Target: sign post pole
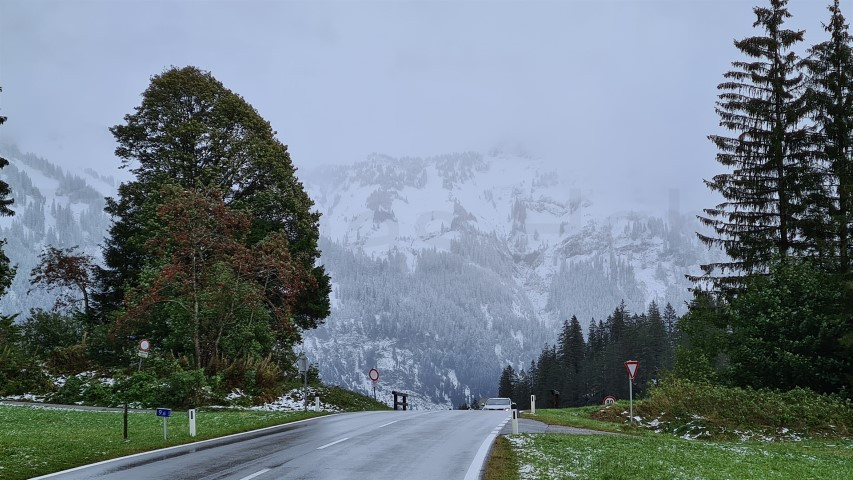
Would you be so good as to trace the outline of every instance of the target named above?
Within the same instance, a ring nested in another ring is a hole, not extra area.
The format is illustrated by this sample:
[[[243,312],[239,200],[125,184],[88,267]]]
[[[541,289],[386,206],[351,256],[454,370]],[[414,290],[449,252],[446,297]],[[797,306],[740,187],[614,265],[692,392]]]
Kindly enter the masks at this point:
[[[629,412],[630,418],[630,423],[633,424],[633,396],[632,387],[634,378],[638,369],[639,363],[638,361],[626,361],[625,366],[628,373],[629,379],[629,396],[630,408]]]
[[[142,365],[143,359],[148,357],[151,345],[150,341],[146,339],[142,339],[139,344],[138,357],[139,357],[138,370],[141,371],[141,367]]]
[[[629,416],[630,414],[630,423],[633,424],[633,400],[632,387],[633,381],[629,377],[629,399],[630,411]]]
[[[373,395],[375,401],[376,399],[376,384],[377,384],[380,377],[379,375],[379,371],[375,368],[371,368],[371,369],[368,373],[368,375],[370,379],[373,383]]]
[[[168,440],[167,439],[167,418],[171,416],[172,412],[171,409],[165,408],[156,408],[156,415],[163,418],[163,427],[164,441]]]

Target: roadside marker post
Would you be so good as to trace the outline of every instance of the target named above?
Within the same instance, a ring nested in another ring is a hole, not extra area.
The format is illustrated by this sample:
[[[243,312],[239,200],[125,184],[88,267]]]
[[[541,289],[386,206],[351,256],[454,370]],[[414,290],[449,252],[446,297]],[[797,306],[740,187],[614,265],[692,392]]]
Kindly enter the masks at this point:
[[[196,409],[188,409],[189,425],[189,433],[191,437],[196,437]]]
[[[315,396],[315,411],[318,412],[320,411],[320,398],[319,396]]]
[[[531,395],[530,397],[531,413],[533,415],[537,414],[536,413],[536,397],[535,395]]]
[[[156,415],[163,418],[163,427],[164,441],[168,440],[167,439],[167,418],[171,416],[173,410],[166,408],[156,408]]]
[[[513,407],[512,412],[512,431],[513,435],[517,435],[519,433],[518,416],[518,409]]]
[[[630,417],[630,421],[633,425],[633,394],[632,389],[633,381],[639,366],[639,361],[632,361],[630,360],[625,362],[625,366],[629,376],[629,385]]]

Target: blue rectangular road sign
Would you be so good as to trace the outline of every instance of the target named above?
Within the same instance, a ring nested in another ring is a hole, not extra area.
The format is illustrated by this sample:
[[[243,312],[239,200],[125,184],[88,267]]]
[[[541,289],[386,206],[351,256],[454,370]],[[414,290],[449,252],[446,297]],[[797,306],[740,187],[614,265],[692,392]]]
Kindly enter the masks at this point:
[[[172,413],[172,410],[167,408],[157,408],[156,411],[156,416],[161,417],[170,417]]]

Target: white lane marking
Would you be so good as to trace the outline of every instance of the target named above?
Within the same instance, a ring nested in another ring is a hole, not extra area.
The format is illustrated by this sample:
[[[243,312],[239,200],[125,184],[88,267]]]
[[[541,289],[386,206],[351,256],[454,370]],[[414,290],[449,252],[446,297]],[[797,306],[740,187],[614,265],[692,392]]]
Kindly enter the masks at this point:
[[[267,468],[242,478],[242,479],[239,480],[250,480],[263,474],[271,470]]]
[[[394,420],[396,421],[389,422],[379,426],[379,427],[376,428],[382,428],[384,427],[398,422],[400,420]]]
[[[480,474],[484,466],[487,455],[498,433],[491,432],[482,443],[466,473],[464,480],[480,480]]]
[[[319,419],[340,415],[341,414],[331,414],[287,423],[229,435],[201,441],[188,443],[184,444],[120,457],[73,468],[32,478],[29,480],[39,480],[65,474],[72,472],[121,460],[177,449],[213,442],[224,439],[242,436],[263,431],[277,428],[288,425],[292,425]]]
[[[343,438],[325,445],[321,446],[317,448],[318,450],[327,448],[336,444],[340,443],[349,439],[349,437],[344,437],[346,438]]]

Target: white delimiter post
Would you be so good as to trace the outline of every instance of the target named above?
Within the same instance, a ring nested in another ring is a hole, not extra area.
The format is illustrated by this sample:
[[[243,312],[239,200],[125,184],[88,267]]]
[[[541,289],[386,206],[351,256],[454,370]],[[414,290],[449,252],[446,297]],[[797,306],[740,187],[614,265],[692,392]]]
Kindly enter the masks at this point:
[[[516,409],[512,409],[512,433],[515,435],[519,433],[518,418],[518,410]]]
[[[192,438],[196,436],[196,409],[188,409],[189,425],[189,433]]]
[[[530,397],[531,409],[531,414],[534,415],[536,414],[536,407],[535,403],[536,397],[535,395],[531,395]]]
[[[319,396],[315,396],[315,411],[319,412],[320,410],[320,398]]]

